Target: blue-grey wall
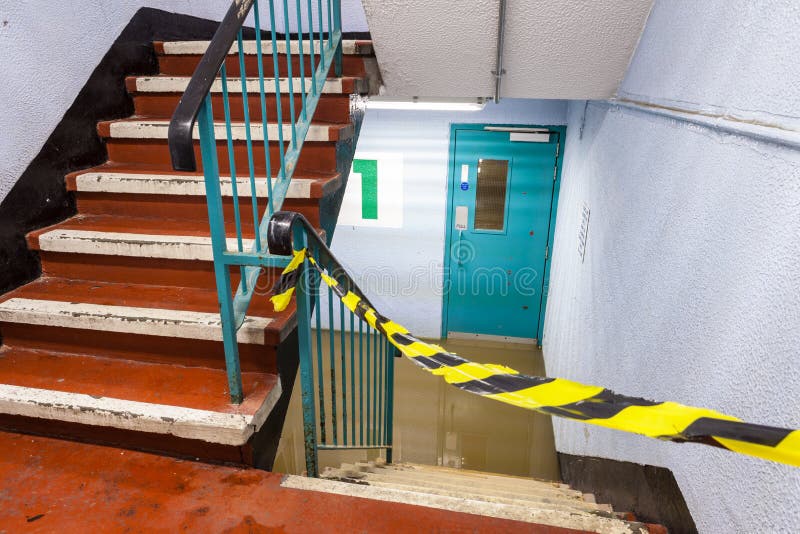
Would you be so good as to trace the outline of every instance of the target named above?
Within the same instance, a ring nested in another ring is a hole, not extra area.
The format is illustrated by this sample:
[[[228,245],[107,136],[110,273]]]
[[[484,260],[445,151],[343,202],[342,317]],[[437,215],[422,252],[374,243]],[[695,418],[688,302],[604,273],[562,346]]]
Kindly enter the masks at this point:
[[[544,353],[548,374],[609,387],[621,393],[712,408],[757,423],[800,429],[800,181],[800,88],[798,74],[800,7],[794,0],[657,1],[618,97],[640,103],[571,102],[568,111],[568,129],[544,339]],[[793,532],[800,521],[800,469],[698,445],[668,443],[564,420],[554,421],[559,451],[663,466],[672,470],[701,532]],[[586,203],[591,211],[585,261],[577,255],[581,207]]]
[[[526,100],[504,99],[498,104],[488,103],[482,111],[466,112],[452,112],[367,110],[359,139],[356,158],[362,154],[383,153],[402,158],[403,197],[393,200],[403,207],[403,225],[399,228],[364,227],[338,223],[331,248],[350,271],[356,273],[360,283],[383,313],[402,324],[419,336],[439,337],[441,331],[443,268],[450,133],[450,125],[454,123],[517,124],[532,125],[563,125],[566,118],[566,102],[555,100]]]

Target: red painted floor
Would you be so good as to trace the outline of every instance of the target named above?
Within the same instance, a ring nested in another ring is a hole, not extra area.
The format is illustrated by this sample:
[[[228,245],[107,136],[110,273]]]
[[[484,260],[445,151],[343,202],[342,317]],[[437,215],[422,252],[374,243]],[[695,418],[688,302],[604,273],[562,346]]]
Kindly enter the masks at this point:
[[[0,533],[33,532],[57,532],[61,534],[82,532],[314,532],[501,532],[568,533],[576,531],[412,506],[313,492],[280,488],[281,474],[211,465],[106,447],[12,433],[0,433]]]

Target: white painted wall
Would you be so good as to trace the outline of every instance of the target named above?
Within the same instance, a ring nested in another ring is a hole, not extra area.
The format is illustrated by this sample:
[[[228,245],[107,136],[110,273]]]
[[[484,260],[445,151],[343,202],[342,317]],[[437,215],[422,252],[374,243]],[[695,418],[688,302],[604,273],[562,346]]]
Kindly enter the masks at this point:
[[[562,101],[528,100],[502,100],[499,105],[490,103],[480,112],[428,112],[368,110],[362,128],[356,154],[387,153],[403,157],[403,198],[396,201],[403,206],[402,228],[380,228],[337,225],[331,249],[350,271],[357,274],[357,281],[383,313],[404,325],[418,336],[439,337],[441,328],[443,257],[445,233],[450,127],[451,123],[477,123],[547,125],[563,125],[565,120],[566,103]]]
[[[623,77],[642,30],[653,0],[616,0],[612,2],[507,0],[504,54],[504,71],[501,96],[512,98],[606,98],[612,96]],[[496,60],[499,0],[392,0],[363,0],[388,96],[479,97],[494,95]]]
[[[762,2],[720,0],[698,3],[688,0],[658,0],[620,92],[621,97],[739,119],[710,118],[711,128],[670,117],[596,101],[588,105],[582,139],[584,102],[571,102],[544,338],[544,352],[548,374],[609,387],[621,393],[712,408],[758,423],[800,429],[800,144],[797,130],[800,107],[796,58],[800,56],[796,30],[800,25],[800,10],[793,0]],[[558,451],[664,466],[673,471],[699,529],[707,533],[791,532],[800,521],[800,473],[798,469],[698,445],[667,443],[560,419],[554,422]],[[579,261],[577,246],[581,207],[585,201],[591,210],[585,263]]]
[[[46,0],[21,0],[0,3],[0,102],[4,103],[0,119],[0,203],[41,148],[111,45],[139,8],[150,7],[220,21],[231,3],[226,0],[116,0],[112,2],[97,0],[54,2]],[[342,0],[343,30],[357,32],[367,31],[366,21],[360,0]],[[296,20],[290,23],[290,31],[296,31]],[[268,21],[262,21],[263,28]]]

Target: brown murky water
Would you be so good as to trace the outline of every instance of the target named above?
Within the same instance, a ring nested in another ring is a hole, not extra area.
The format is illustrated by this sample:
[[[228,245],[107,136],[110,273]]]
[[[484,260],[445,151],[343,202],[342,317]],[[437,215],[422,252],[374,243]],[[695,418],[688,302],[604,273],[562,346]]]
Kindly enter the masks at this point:
[[[423,370],[407,359],[395,359],[394,461],[437,465],[553,480],[560,479],[550,417],[464,392]],[[454,340],[439,342],[448,349],[476,362],[504,364],[526,374],[545,375],[541,351],[533,346]],[[295,386],[280,443],[274,471],[299,475],[305,468],[302,421],[301,396],[299,379]],[[377,456],[379,451],[320,451],[320,466],[338,466],[343,462],[363,461]],[[327,332],[322,336],[327,349],[328,337]],[[339,344],[337,332],[335,344]]]

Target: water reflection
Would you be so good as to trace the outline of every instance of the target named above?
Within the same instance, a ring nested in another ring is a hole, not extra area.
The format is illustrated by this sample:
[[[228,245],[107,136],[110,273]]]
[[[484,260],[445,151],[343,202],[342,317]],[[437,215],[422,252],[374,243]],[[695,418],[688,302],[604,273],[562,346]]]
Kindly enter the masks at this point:
[[[553,480],[560,479],[554,445],[552,425],[549,417],[471,394],[448,385],[440,378],[427,373],[407,359],[395,359],[394,460],[452,467]],[[531,346],[449,340],[441,343],[448,349],[474,361],[507,365],[525,374],[545,375],[541,351]],[[278,472],[300,474],[304,469],[302,415],[298,372],[298,381],[294,389],[274,468]],[[376,457],[379,451],[324,451],[320,453],[320,466],[338,466],[343,462],[363,461]],[[327,350],[329,337],[326,331],[321,337]],[[338,346],[339,340],[337,332],[333,342]]]

